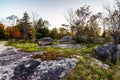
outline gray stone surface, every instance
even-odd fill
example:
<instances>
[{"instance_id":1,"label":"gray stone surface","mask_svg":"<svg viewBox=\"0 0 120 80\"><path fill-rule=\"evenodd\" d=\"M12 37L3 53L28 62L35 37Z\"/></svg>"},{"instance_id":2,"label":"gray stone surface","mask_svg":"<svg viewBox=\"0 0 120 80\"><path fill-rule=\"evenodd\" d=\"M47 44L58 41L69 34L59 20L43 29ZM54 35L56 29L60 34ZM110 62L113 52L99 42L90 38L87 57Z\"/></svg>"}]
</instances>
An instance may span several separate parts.
<instances>
[{"instance_id":1,"label":"gray stone surface","mask_svg":"<svg viewBox=\"0 0 120 80\"><path fill-rule=\"evenodd\" d=\"M51 45L52 45L53 41L54 40L50 37L45 37L38 39L38 41L37 41L40 46Z\"/></svg>"},{"instance_id":2,"label":"gray stone surface","mask_svg":"<svg viewBox=\"0 0 120 80\"><path fill-rule=\"evenodd\" d=\"M77 61L75 58L60 58L57 60L53 60L43 61L39 59L32 59L31 56L38 54L43 55L41 54L45 54L43 52L39 52L25 53L17 51L16 49L11 47L12 48L7 48L4 50L0 52L0 80L58 80L62 77L65 76L66 73L71 70L74 69L75 66Z\"/></svg>"},{"instance_id":3,"label":"gray stone surface","mask_svg":"<svg viewBox=\"0 0 120 80\"><path fill-rule=\"evenodd\" d=\"M74 41L72 36L64 36L60 41L61 44L68 43L75 43L75 41Z\"/></svg>"},{"instance_id":4,"label":"gray stone surface","mask_svg":"<svg viewBox=\"0 0 120 80\"><path fill-rule=\"evenodd\" d=\"M116 63L117 57L117 45L112 44L108 43L107 43L102 46L100 46L94 49L94 50L98 57L104 61L107 59L108 59L112 62L110 63Z\"/></svg>"},{"instance_id":5,"label":"gray stone surface","mask_svg":"<svg viewBox=\"0 0 120 80\"><path fill-rule=\"evenodd\" d=\"M60 48L86 48L86 46L77 44L58 44L56 45L55 46L55 47Z\"/></svg>"}]
</instances>

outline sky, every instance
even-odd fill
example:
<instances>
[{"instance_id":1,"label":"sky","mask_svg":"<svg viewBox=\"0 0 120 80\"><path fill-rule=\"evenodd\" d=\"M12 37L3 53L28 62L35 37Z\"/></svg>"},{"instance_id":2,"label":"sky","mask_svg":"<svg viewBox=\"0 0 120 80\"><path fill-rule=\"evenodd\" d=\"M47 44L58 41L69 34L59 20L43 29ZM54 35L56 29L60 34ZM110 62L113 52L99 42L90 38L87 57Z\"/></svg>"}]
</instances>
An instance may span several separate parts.
<instances>
[{"instance_id":1,"label":"sky","mask_svg":"<svg viewBox=\"0 0 120 80\"><path fill-rule=\"evenodd\" d=\"M9 16L11 15L15 15L19 17L20 18L24 17L23 16L23 13L26 11L30 15L32 12L37 13L39 18L41 17L45 20L49 21L51 25L50 28L57 27L61 27L61 24L65 23L65 24L67 23L65 15L66 17L68 10L72 8L74 10L75 10L82 6L86 5L90 5L90 9L93 13L94 14L98 12L100 12L104 13L103 3L104 4L109 4L113 3L112 0L0 0L0 19L4 19Z\"/></svg>"}]
</instances>

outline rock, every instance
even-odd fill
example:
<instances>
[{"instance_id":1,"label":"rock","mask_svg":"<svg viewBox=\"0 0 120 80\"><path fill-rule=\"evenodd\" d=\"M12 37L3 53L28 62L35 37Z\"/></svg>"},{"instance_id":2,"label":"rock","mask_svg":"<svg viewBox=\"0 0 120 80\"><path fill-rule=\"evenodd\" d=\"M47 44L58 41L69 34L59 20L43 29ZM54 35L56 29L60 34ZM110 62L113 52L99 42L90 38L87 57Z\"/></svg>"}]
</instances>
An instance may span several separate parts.
<instances>
[{"instance_id":1,"label":"rock","mask_svg":"<svg viewBox=\"0 0 120 80\"><path fill-rule=\"evenodd\" d=\"M72 36L64 36L60 41L61 44L71 43L75 43L75 41L74 41Z\"/></svg>"},{"instance_id":2,"label":"rock","mask_svg":"<svg viewBox=\"0 0 120 80\"><path fill-rule=\"evenodd\" d=\"M38 59L33 59L30 57L37 54L41 55L45 52L39 51L41 52L35 52L27 53L16 51L15 49L11 48L4 50L3 53L0 54L0 80L58 80L65 76L66 73L71 70L74 69L75 66L77 62L78 61L74 58L60 58L56 60L43 60L45 61Z\"/></svg>"},{"instance_id":3,"label":"rock","mask_svg":"<svg viewBox=\"0 0 120 80\"><path fill-rule=\"evenodd\" d=\"M92 62L90 63L92 64L96 64L101 68L105 69L109 69L111 67L109 65L105 64L98 60L94 58Z\"/></svg>"},{"instance_id":4,"label":"rock","mask_svg":"<svg viewBox=\"0 0 120 80\"><path fill-rule=\"evenodd\" d=\"M33 60L29 60L24 62L23 62L17 66L14 70L14 74L13 78L12 76L10 80L30 80L30 76L34 73L35 68L40 64L40 62Z\"/></svg>"},{"instance_id":5,"label":"rock","mask_svg":"<svg viewBox=\"0 0 120 80\"><path fill-rule=\"evenodd\" d=\"M108 43L107 43L102 46L100 46L94 49L94 50L98 57L104 61L108 59L112 62L110 63L116 63L117 57L117 45L112 44Z\"/></svg>"},{"instance_id":6,"label":"rock","mask_svg":"<svg viewBox=\"0 0 120 80\"><path fill-rule=\"evenodd\" d=\"M53 43L53 39L50 37L45 37L38 39L38 43L40 46L51 45Z\"/></svg>"},{"instance_id":7,"label":"rock","mask_svg":"<svg viewBox=\"0 0 120 80\"><path fill-rule=\"evenodd\" d=\"M77 44L57 44L59 45L55 45L55 47L60 48L86 48L86 46Z\"/></svg>"},{"instance_id":8,"label":"rock","mask_svg":"<svg viewBox=\"0 0 120 80\"><path fill-rule=\"evenodd\" d=\"M62 77L65 76L66 73L70 70L74 69L75 66L77 61L75 58L70 58L72 59L66 58L67 59L63 58L65 59L61 58L63 59L51 61L44 61L40 63L42 64L38 66L35 71L32 77L32 80L58 80Z\"/></svg>"}]
</instances>

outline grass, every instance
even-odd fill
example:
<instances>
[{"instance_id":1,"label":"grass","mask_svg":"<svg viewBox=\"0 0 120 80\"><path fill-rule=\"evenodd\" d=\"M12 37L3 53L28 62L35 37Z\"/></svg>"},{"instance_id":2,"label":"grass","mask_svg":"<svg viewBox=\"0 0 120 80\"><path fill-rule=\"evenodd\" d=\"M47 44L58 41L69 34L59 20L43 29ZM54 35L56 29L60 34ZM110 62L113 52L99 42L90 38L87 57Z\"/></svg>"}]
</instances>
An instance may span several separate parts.
<instances>
[{"instance_id":1,"label":"grass","mask_svg":"<svg viewBox=\"0 0 120 80\"><path fill-rule=\"evenodd\" d=\"M44 51L44 55L38 55L32 56L32 58L37 59L39 58L45 60L54 60L58 58L59 57L63 57L67 58L70 57L68 58L72 57L72 55L79 53L77 52L79 51L73 48L68 48L62 49L64 48L49 47L38 47L38 44L32 43L30 43L26 42L28 43L15 42L9 41L5 44L8 46L13 46L17 48L21 49L22 52L33 52Z\"/></svg>"},{"instance_id":2,"label":"grass","mask_svg":"<svg viewBox=\"0 0 120 80\"><path fill-rule=\"evenodd\" d=\"M34 52L42 50L40 49L42 48L37 48L38 45L33 43L22 43L9 41L6 43L6 46L12 46L18 48L22 49L21 50L21 51L28 52Z\"/></svg>"},{"instance_id":3,"label":"grass","mask_svg":"<svg viewBox=\"0 0 120 80\"><path fill-rule=\"evenodd\" d=\"M69 72L68 73L63 79L64 80L113 80L112 76L113 74L113 70L111 69L105 70L107 69L101 68L101 67L96 64L98 63L92 64L90 63L93 63L93 59L89 56L88 55L84 55L83 58L79 58L78 61L77 65L76 65L75 69Z\"/></svg>"},{"instance_id":4,"label":"grass","mask_svg":"<svg viewBox=\"0 0 120 80\"><path fill-rule=\"evenodd\" d=\"M90 55L91 51L92 53L93 48L97 47L98 46L102 44L81 44L87 46L87 48L80 49L70 48L63 48L47 47L38 47L38 45L34 43L28 43L12 42L8 41L6 45L15 46L13 47L19 48L23 51L26 52L43 51L44 51L44 53L41 57L41 55L38 55L32 56L32 58L37 59L39 58L43 60L55 60L59 58L57 57L62 57L69 58L74 56L72 55L79 55L83 57L81 58L77 58L78 60L78 62L74 70L73 70L69 72L68 73L63 79L64 80L118 80L120 76L119 75L120 71L117 69L120 69L120 64L119 66L115 66L107 70L103 68L101 68L96 64L98 63L91 65L92 61L93 63L93 59ZM115 68L117 73L114 73ZM119 68L116 68L117 67Z\"/></svg>"}]
</instances>

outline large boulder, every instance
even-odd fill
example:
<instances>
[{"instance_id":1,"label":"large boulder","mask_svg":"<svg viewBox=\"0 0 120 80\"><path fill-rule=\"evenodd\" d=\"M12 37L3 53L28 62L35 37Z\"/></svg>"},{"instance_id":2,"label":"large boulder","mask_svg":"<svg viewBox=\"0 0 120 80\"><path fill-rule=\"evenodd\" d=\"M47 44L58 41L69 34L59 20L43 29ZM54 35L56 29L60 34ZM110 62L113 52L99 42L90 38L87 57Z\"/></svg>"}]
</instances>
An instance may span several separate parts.
<instances>
[{"instance_id":1,"label":"large boulder","mask_svg":"<svg viewBox=\"0 0 120 80\"><path fill-rule=\"evenodd\" d=\"M17 51L13 48L8 48L2 52L0 52L0 80L58 80L65 76L66 73L71 70L74 69L77 62L77 59L73 58L59 58L56 60L48 60L34 59L30 57L38 54L41 55L42 55L45 53L41 51L40 52L36 52L26 53Z\"/></svg>"},{"instance_id":2,"label":"large boulder","mask_svg":"<svg viewBox=\"0 0 120 80\"><path fill-rule=\"evenodd\" d=\"M64 36L60 41L61 44L70 43L75 43L75 41L74 41L72 36Z\"/></svg>"},{"instance_id":3,"label":"large boulder","mask_svg":"<svg viewBox=\"0 0 120 80\"><path fill-rule=\"evenodd\" d=\"M51 45L53 43L53 39L50 37L45 37L38 39L38 43L40 46Z\"/></svg>"},{"instance_id":4,"label":"large boulder","mask_svg":"<svg viewBox=\"0 0 120 80\"><path fill-rule=\"evenodd\" d=\"M97 54L98 58L99 58L104 61L108 59L112 62L110 63L116 63L117 61L118 56L117 55L117 45L109 43L107 43L102 46L100 46L94 49L94 52Z\"/></svg>"}]
</instances>

